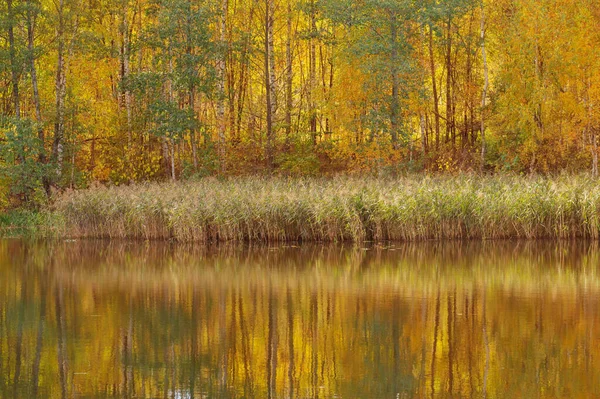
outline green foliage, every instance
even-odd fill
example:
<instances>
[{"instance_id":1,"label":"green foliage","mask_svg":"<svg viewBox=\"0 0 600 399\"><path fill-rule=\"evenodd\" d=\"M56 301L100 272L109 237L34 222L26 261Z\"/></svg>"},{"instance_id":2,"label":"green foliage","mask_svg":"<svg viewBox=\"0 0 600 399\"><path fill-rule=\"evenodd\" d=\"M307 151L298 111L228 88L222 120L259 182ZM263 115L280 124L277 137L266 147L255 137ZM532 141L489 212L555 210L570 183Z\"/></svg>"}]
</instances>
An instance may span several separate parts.
<instances>
[{"instance_id":1,"label":"green foliage","mask_svg":"<svg viewBox=\"0 0 600 399\"><path fill-rule=\"evenodd\" d=\"M196 89L201 92L210 93L214 87L215 73L214 62L218 47L211 35L210 24L214 22L214 14L207 4L184 0L169 1L161 0L156 0L151 2L147 10L149 16L155 18L156 23L148 27L143 34L142 42L155 51L153 59L156 66L161 68L163 73L155 76L162 77L163 84L169 82L172 91Z\"/></svg>"},{"instance_id":2,"label":"green foliage","mask_svg":"<svg viewBox=\"0 0 600 399\"><path fill-rule=\"evenodd\" d=\"M288 151L286 151L277 157L276 162L278 169L282 174L294 176L313 176L318 174L320 170L320 162L315 150L311 139L296 139L290 146Z\"/></svg>"},{"instance_id":3,"label":"green foliage","mask_svg":"<svg viewBox=\"0 0 600 399\"><path fill-rule=\"evenodd\" d=\"M198 150L198 168L196 169L192 163L188 161L185 162L182 169L182 178L187 179L195 179L213 176L219 171L220 165L217 148L213 142L210 142Z\"/></svg>"},{"instance_id":4,"label":"green foliage","mask_svg":"<svg viewBox=\"0 0 600 399\"><path fill-rule=\"evenodd\" d=\"M191 109L180 109L176 103L172 102L166 102L158 101L150 105L149 112L154 125L150 132L158 136L166 138L174 142L179 142L189 130L196 129L198 124L193 112Z\"/></svg>"},{"instance_id":5,"label":"green foliage","mask_svg":"<svg viewBox=\"0 0 600 399\"><path fill-rule=\"evenodd\" d=\"M21 210L12 210L5 212L0 212L0 237L4 238L11 237L34 237L39 236L54 237L61 225L61 221L49 213L19 209Z\"/></svg>"},{"instance_id":6,"label":"green foliage","mask_svg":"<svg viewBox=\"0 0 600 399\"><path fill-rule=\"evenodd\" d=\"M10 190L4 194L9 196L18 201L22 201L31 206L38 206L45 201L45 193L43 187L43 179L49 175L50 169L48 165L39 162L40 156L44 151L43 145L37 135L37 124L29 119L23 119L5 118L0 120L0 160L0 173L4 178ZM7 205L11 202L8 198L1 201Z\"/></svg>"},{"instance_id":7,"label":"green foliage","mask_svg":"<svg viewBox=\"0 0 600 399\"><path fill-rule=\"evenodd\" d=\"M213 12L208 5L186 0L167 1L157 0L150 2L146 10L148 17L156 21L146 28L142 34L141 43L153 50L153 60L158 72L140 72L131 75L122 83L123 87L131 91L142 104L144 119L141 123L144 133L149 132L157 137L167 139L171 143L178 143L185 138L188 133L197 131L201 127L196 112L194 98L200 93L212 95L215 80L214 61L217 48L211 36L210 25L213 21ZM189 163L185 160L182 175L189 175ZM188 99L184 104L180 99L183 95Z\"/></svg>"}]
</instances>

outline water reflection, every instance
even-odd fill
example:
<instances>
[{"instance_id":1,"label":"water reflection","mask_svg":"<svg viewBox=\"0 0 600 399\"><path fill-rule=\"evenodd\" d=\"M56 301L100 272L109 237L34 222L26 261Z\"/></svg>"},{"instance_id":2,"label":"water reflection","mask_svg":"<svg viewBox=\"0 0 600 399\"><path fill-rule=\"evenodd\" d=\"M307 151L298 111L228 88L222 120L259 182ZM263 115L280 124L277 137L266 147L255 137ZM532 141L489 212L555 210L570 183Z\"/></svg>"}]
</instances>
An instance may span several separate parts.
<instances>
[{"instance_id":1,"label":"water reflection","mask_svg":"<svg viewBox=\"0 0 600 399\"><path fill-rule=\"evenodd\" d=\"M0 240L0 393L3 398L127 397L132 398L344 398L475 397L595 397L600 395L598 309L600 249L592 243L449 243L360 248L352 247L202 248L153 243L64 242L51 244Z\"/></svg>"}]
</instances>

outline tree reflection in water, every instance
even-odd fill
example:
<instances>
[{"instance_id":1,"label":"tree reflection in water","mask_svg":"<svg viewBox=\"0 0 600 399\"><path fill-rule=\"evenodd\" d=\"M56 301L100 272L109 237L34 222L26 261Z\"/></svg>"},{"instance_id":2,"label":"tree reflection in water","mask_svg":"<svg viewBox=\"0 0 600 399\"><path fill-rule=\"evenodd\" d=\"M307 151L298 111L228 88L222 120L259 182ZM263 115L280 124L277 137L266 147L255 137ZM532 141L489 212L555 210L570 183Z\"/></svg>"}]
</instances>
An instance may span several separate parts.
<instances>
[{"instance_id":1,"label":"tree reflection in water","mask_svg":"<svg viewBox=\"0 0 600 399\"><path fill-rule=\"evenodd\" d=\"M3 398L139 397L192 398L392 398L415 397L592 397L600 395L598 315L600 251L595 243L506 242L494 243L426 243L364 248L339 246L265 247L188 247L157 243L103 242L28 243L20 241L0 241L0 393Z\"/></svg>"}]
</instances>

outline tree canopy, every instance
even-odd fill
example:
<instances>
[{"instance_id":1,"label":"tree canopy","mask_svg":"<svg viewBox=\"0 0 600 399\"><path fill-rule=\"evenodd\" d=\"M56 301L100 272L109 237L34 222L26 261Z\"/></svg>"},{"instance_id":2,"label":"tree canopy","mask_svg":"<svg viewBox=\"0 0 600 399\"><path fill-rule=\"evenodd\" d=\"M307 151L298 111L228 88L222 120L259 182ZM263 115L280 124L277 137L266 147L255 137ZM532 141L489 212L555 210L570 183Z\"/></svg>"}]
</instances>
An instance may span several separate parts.
<instances>
[{"instance_id":1,"label":"tree canopy","mask_svg":"<svg viewBox=\"0 0 600 399\"><path fill-rule=\"evenodd\" d=\"M53 187L83 187L95 181L118 183L212 175L234 175L254 173L321 174L344 172L398 173L408 171L452 171L465 170L539 172L598 170L598 131L600 127L600 35L595 28L600 22L600 7L596 1L554 0L429 0L421 2L410 0L91 0L3 0L0 4L0 187L5 207L7 198L26 200L42 196Z\"/></svg>"}]
</instances>

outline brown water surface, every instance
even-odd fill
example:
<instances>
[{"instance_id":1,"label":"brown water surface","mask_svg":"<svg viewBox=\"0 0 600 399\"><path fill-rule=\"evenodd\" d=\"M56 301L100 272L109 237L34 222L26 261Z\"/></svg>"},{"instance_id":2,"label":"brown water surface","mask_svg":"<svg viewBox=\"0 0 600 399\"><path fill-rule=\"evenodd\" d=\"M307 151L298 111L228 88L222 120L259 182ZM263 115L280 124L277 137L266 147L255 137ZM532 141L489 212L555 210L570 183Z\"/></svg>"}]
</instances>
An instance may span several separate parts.
<instances>
[{"instance_id":1,"label":"brown water surface","mask_svg":"<svg viewBox=\"0 0 600 399\"><path fill-rule=\"evenodd\" d=\"M596 243L564 242L429 243L362 247L343 246L189 247L163 243L85 241L28 243L16 240L0 240L0 398L429 398L433 397L600 398L600 249Z\"/></svg>"}]
</instances>

